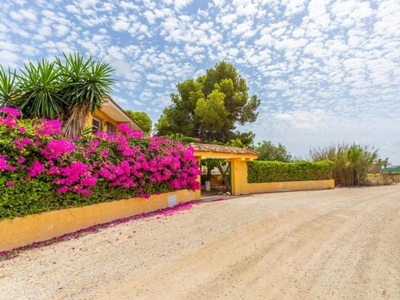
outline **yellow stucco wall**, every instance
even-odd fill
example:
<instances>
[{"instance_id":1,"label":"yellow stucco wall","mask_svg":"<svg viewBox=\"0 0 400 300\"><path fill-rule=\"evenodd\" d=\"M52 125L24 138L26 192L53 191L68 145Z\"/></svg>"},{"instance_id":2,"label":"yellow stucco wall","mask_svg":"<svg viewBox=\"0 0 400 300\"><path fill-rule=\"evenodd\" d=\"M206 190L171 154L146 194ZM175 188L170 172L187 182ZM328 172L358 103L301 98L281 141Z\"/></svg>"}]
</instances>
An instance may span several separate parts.
<instances>
[{"instance_id":1,"label":"yellow stucco wall","mask_svg":"<svg viewBox=\"0 0 400 300\"><path fill-rule=\"evenodd\" d=\"M7 219L0 221L0 251L5 251L9 250L36 242L43 241L95 225L109 222L118 219L128 217L169 207L173 204L178 204L200 199L200 194L189 190L181 190L173 192L157 195L153 195L150 199L136 198L111 202L76 208L47 212L29 216L12 219Z\"/></svg>"},{"instance_id":2,"label":"yellow stucco wall","mask_svg":"<svg viewBox=\"0 0 400 300\"><path fill-rule=\"evenodd\" d=\"M318 180L316 181L306 181L284 182L262 183L257 183L247 184L244 192L245 194L260 193L272 192L295 191L313 190L328 189L334 189L334 180Z\"/></svg>"},{"instance_id":3,"label":"yellow stucco wall","mask_svg":"<svg viewBox=\"0 0 400 300\"><path fill-rule=\"evenodd\" d=\"M117 126L119 123L114 120L106 114L100 110L97 110L97 108L94 115L101 119L103 123L106 122L108 122L114 125L115 126Z\"/></svg>"},{"instance_id":4,"label":"yellow stucco wall","mask_svg":"<svg viewBox=\"0 0 400 300\"><path fill-rule=\"evenodd\" d=\"M99 119L100 119L103 131L106 131L106 122L113 124L115 126L119 125L120 123L117 122L110 117L106 114L100 110L96 109L94 115L90 114L87 118L85 122L85 127L91 127L92 125L93 116L94 116Z\"/></svg>"},{"instance_id":5,"label":"yellow stucco wall","mask_svg":"<svg viewBox=\"0 0 400 300\"><path fill-rule=\"evenodd\" d=\"M247 179L247 163L246 161L238 160L232 160L231 163L231 179L232 191L232 195L239 195L248 194L247 189L247 184L248 186Z\"/></svg>"},{"instance_id":6,"label":"yellow stucco wall","mask_svg":"<svg viewBox=\"0 0 400 300\"><path fill-rule=\"evenodd\" d=\"M246 161L238 160L231 160L232 180L232 195L243 195L257 193L275 192L292 191L308 190L329 189L334 189L334 180L301 181L289 182L260 183L247 183L248 170Z\"/></svg>"}]
</instances>

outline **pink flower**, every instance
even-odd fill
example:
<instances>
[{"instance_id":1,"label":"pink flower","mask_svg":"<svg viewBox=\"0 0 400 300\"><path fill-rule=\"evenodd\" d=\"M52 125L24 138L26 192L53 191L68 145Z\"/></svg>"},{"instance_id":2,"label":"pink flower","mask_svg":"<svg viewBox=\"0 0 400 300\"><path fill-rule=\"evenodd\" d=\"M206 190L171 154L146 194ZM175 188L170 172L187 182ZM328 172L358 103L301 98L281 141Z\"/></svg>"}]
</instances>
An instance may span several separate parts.
<instances>
[{"instance_id":1,"label":"pink flower","mask_svg":"<svg viewBox=\"0 0 400 300\"><path fill-rule=\"evenodd\" d=\"M53 166L47 171L47 175L60 175L60 171L58 167L54 166Z\"/></svg>"},{"instance_id":2,"label":"pink flower","mask_svg":"<svg viewBox=\"0 0 400 300\"><path fill-rule=\"evenodd\" d=\"M9 181L11 182L8 182L4 185L8 188L11 187L16 183L13 181Z\"/></svg>"},{"instance_id":3,"label":"pink flower","mask_svg":"<svg viewBox=\"0 0 400 300\"><path fill-rule=\"evenodd\" d=\"M19 157L17 160L17 163L21 164L25 162L26 158L25 160L25 157L21 157L23 156Z\"/></svg>"},{"instance_id":4,"label":"pink flower","mask_svg":"<svg viewBox=\"0 0 400 300\"><path fill-rule=\"evenodd\" d=\"M97 179L94 177L89 177L87 178L86 178L82 180L82 184L86 186L95 186L97 182Z\"/></svg>"},{"instance_id":5,"label":"pink flower","mask_svg":"<svg viewBox=\"0 0 400 300\"><path fill-rule=\"evenodd\" d=\"M17 170L17 168L10 165L8 163L6 159L9 156L5 155L0 155L0 171L13 171Z\"/></svg>"},{"instance_id":6,"label":"pink flower","mask_svg":"<svg viewBox=\"0 0 400 300\"><path fill-rule=\"evenodd\" d=\"M69 154L75 150L76 148L75 144L70 140L69 140L53 139L55 140L50 140L45 147L41 150L41 154L43 154L46 159L60 159L63 155L68 154Z\"/></svg>"},{"instance_id":7,"label":"pink flower","mask_svg":"<svg viewBox=\"0 0 400 300\"><path fill-rule=\"evenodd\" d=\"M119 132L121 132L125 134L127 138L140 139L144 137L143 133L141 131L137 131L130 128L129 125L130 124L121 124L117 126L117 130L118 128Z\"/></svg>"},{"instance_id":8,"label":"pink flower","mask_svg":"<svg viewBox=\"0 0 400 300\"><path fill-rule=\"evenodd\" d=\"M26 134L26 128L22 126L19 128L20 133L24 134L25 132Z\"/></svg>"},{"instance_id":9,"label":"pink flower","mask_svg":"<svg viewBox=\"0 0 400 300\"><path fill-rule=\"evenodd\" d=\"M89 143L89 147L94 148L98 147L100 145L100 141L98 140L90 140Z\"/></svg>"},{"instance_id":10,"label":"pink flower","mask_svg":"<svg viewBox=\"0 0 400 300\"><path fill-rule=\"evenodd\" d=\"M37 160L36 159L31 167L28 167L28 175L26 175L30 178L32 178L40 175L45 169L44 165Z\"/></svg>"},{"instance_id":11,"label":"pink flower","mask_svg":"<svg viewBox=\"0 0 400 300\"><path fill-rule=\"evenodd\" d=\"M102 152L101 150L100 156L103 158L107 158L109 155L109 151L107 150L103 150Z\"/></svg>"},{"instance_id":12,"label":"pink flower","mask_svg":"<svg viewBox=\"0 0 400 300\"><path fill-rule=\"evenodd\" d=\"M61 134L62 133L61 128L61 124L60 120L39 120L39 124L36 124L35 127L36 133L41 137L47 135Z\"/></svg>"},{"instance_id":13,"label":"pink flower","mask_svg":"<svg viewBox=\"0 0 400 300\"><path fill-rule=\"evenodd\" d=\"M60 194L64 194L68 192L68 188L66 186L62 186L64 187L60 187L58 190L59 195Z\"/></svg>"},{"instance_id":14,"label":"pink flower","mask_svg":"<svg viewBox=\"0 0 400 300\"><path fill-rule=\"evenodd\" d=\"M2 108L0 108L0 113L3 113L9 115L13 117L19 117L21 115L19 110L14 108L6 107Z\"/></svg>"},{"instance_id":15,"label":"pink flower","mask_svg":"<svg viewBox=\"0 0 400 300\"><path fill-rule=\"evenodd\" d=\"M3 118L0 117L0 124L7 126L8 129L12 129L12 128L16 127L17 123L16 119L12 116L11 117Z\"/></svg>"},{"instance_id":16,"label":"pink flower","mask_svg":"<svg viewBox=\"0 0 400 300\"><path fill-rule=\"evenodd\" d=\"M33 141L31 139L27 138L24 138L20 139L15 139L13 142L15 148L20 149L24 149L26 145L34 144L33 143Z\"/></svg>"}]
</instances>

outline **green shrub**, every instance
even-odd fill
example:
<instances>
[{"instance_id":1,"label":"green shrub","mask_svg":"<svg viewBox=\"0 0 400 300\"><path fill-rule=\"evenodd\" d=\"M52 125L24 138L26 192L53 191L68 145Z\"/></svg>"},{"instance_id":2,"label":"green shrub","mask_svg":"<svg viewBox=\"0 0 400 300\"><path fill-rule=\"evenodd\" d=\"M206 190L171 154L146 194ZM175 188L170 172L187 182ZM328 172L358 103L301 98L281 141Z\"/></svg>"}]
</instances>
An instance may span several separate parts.
<instances>
[{"instance_id":1,"label":"green shrub","mask_svg":"<svg viewBox=\"0 0 400 300\"><path fill-rule=\"evenodd\" d=\"M248 163L248 183L255 183L277 182L300 181L323 180L332 179L333 173L333 162L329 161L310 162L304 161L300 161L292 163L288 163L275 161L254 161Z\"/></svg>"},{"instance_id":2,"label":"green shrub","mask_svg":"<svg viewBox=\"0 0 400 300\"><path fill-rule=\"evenodd\" d=\"M131 130L126 124L119 125L116 133L97 133L93 136L82 137L73 140L62 135L61 124L58 120L18 120L19 111L12 108L0 108L0 219L24 216L41 212L65 208L82 206L122 199L138 197L148 198L152 195L183 189L195 190L200 188L197 178L200 172L192 148L184 147L181 143L164 139L159 137L143 138L142 133Z\"/></svg>"},{"instance_id":3,"label":"green shrub","mask_svg":"<svg viewBox=\"0 0 400 300\"><path fill-rule=\"evenodd\" d=\"M373 148L369 148L369 146L363 146L356 144L352 144L342 143L344 144L331 145L327 147L310 150L310 156L313 161L329 160L334 162L333 175L336 185L347 186L356 186L363 185L366 181L368 173L373 163L379 161L383 162L379 159L378 150Z\"/></svg>"}]
</instances>

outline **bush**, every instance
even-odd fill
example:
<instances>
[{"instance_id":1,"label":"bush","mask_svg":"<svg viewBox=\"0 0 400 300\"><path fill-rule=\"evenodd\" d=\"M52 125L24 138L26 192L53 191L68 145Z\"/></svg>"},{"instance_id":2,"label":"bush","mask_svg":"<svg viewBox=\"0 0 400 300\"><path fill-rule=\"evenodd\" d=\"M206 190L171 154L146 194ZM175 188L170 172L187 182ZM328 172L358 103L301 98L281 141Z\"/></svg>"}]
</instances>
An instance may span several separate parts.
<instances>
[{"instance_id":1,"label":"bush","mask_svg":"<svg viewBox=\"0 0 400 300\"><path fill-rule=\"evenodd\" d=\"M334 163L333 175L335 180L335 185L348 186L357 186L365 184L367 177L367 175L373 163L382 160L379 160L378 150L367 146L363 146L355 144L351 144L342 143L344 144L333 145L323 148L314 149L310 151L310 156L313 161L328 160L333 161Z\"/></svg>"},{"instance_id":2,"label":"bush","mask_svg":"<svg viewBox=\"0 0 400 300\"><path fill-rule=\"evenodd\" d=\"M322 180L332 179L333 162L329 161L312 162L302 161L293 163L289 163L274 161L254 161L248 163L248 183L255 183L278 182L299 181Z\"/></svg>"},{"instance_id":3,"label":"bush","mask_svg":"<svg viewBox=\"0 0 400 300\"><path fill-rule=\"evenodd\" d=\"M151 195L181 189L195 190L201 188L196 177L200 174L192 148L185 148L181 143L157 137L144 139L141 133L133 131L124 124L118 127L119 132L114 134L99 133L95 136L80 137L73 140L65 137L61 133L59 120L18 120L19 113L16 109L2 108L0 118L0 219L27 215L52 210L136 197L143 197L147 198Z\"/></svg>"}]
</instances>

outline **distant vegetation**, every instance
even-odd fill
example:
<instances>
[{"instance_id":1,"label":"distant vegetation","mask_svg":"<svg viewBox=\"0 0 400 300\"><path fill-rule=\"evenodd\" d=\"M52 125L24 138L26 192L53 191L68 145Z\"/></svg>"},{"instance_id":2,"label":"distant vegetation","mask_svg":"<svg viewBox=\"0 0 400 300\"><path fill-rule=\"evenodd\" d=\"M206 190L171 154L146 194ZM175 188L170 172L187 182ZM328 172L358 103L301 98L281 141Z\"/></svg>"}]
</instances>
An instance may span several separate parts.
<instances>
[{"instance_id":1,"label":"distant vegetation","mask_svg":"<svg viewBox=\"0 0 400 300\"><path fill-rule=\"evenodd\" d=\"M279 143L276 147L271 141L267 141L263 141L258 143L253 149L258 152L261 153L257 160L270 161L275 161L288 162L292 161L292 156L287 150L285 146Z\"/></svg>"},{"instance_id":2,"label":"distant vegetation","mask_svg":"<svg viewBox=\"0 0 400 300\"><path fill-rule=\"evenodd\" d=\"M133 111L129 110L125 110L125 114L126 112L143 130L147 135L150 135L152 131L152 121L148 115L144 112Z\"/></svg>"},{"instance_id":3,"label":"distant vegetation","mask_svg":"<svg viewBox=\"0 0 400 300\"><path fill-rule=\"evenodd\" d=\"M344 144L333 145L323 148L315 148L310 151L310 158L314 161L329 160L334 162L333 173L336 185L347 186L357 186L365 184L367 177L367 175L373 163L379 161L378 150L367 146L363 146L356 144L350 144L342 143Z\"/></svg>"}]
</instances>

